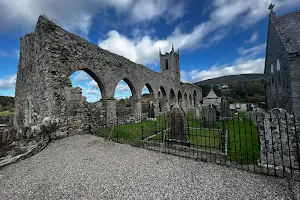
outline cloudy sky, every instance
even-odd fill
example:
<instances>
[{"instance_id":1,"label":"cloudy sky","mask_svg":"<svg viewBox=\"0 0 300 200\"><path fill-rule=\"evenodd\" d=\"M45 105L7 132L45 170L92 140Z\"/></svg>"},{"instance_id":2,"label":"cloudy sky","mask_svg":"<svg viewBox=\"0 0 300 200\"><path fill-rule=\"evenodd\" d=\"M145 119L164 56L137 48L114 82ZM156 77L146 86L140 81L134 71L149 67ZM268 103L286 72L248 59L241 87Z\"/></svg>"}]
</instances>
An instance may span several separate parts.
<instances>
[{"instance_id":1,"label":"cloudy sky","mask_svg":"<svg viewBox=\"0 0 300 200\"><path fill-rule=\"evenodd\" d=\"M270 3L275 4L276 16L300 9L300 0L169 0L40 0L0 0L0 19L1 23L0 30L0 95L14 96L14 91L19 53L19 39L27 33L32 32L39 15L44 14L57 21L57 24L70 31L109 51L122 55L133 61L144 65L154 70L159 71L158 49L161 48L162 52L170 51L173 42L175 49L180 48L181 80L188 82L192 82L225 75L245 73L263 73L268 20L268 7ZM71 76L73 86L80 86L89 100L93 101L100 98L100 92L92 79L80 71ZM125 83L121 82L116 89L115 97L120 98L131 94Z\"/></svg>"}]
</instances>

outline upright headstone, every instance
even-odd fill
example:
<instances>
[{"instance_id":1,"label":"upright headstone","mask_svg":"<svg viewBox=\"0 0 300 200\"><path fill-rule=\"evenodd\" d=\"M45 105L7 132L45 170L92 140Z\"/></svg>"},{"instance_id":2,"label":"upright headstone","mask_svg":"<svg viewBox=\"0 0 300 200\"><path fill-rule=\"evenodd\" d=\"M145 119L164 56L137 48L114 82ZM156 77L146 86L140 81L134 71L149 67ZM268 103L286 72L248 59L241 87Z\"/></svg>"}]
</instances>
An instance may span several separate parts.
<instances>
[{"instance_id":1,"label":"upright headstone","mask_svg":"<svg viewBox=\"0 0 300 200\"><path fill-rule=\"evenodd\" d=\"M201 117L201 109L198 105L196 108L195 106L195 113L194 118L196 119L200 119Z\"/></svg>"},{"instance_id":2,"label":"upright headstone","mask_svg":"<svg viewBox=\"0 0 300 200\"><path fill-rule=\"evenodd\" d=\"M151 102L150 100L149 105L148 118L155 118L155 106L152 100Z\"/></svg>"},{"instance_id":3,"label":"upright headstone","mask_svg":"<svg viewBox=\"0 0 300 200\"><path fill-rule=\"evenodd\" d=\"M230 112L230 105L228 101L225 97L223 97L221 98L220 111L220 115L223 117L229 116Z\"/></svg>"},{"instance_id":4,"label":"upright headstone","mask_svg":"<svg viewBox=\"0 0 300 200\"><path fill-rule=\"evenodd\" d=\"M217 121L216 116L216 109L215 109L211 107L203 107L202 112L203 118L203 122L204 126L213 126L215 125Z\"/></svg>"},{"instance_id":5,"label":"upright headstone","mask_svg":"<svg viewBox=\"0 0 300 200\"><path fill-rule=\"evenodd\" d=\"M189 143L189 138L187 133L186 132L186 115L181 107L177 104L175 104L172 108L170 114L171 131L169 137L169 139L174 140L178 142Z\"/></svg>"},{"instance_id":6,"label":"upright headstone","mask_svg":"<svg viewBox=\"0 0 300 200\"><path fill-rule=\"evenodd\" d=\"M291 168L299 169L299 165L298 161L300 152L300 136L297 130L298 128L297 123L293 115L289 114L286 110L279 108L274 108L266 113L264 119L259 123L260 145L260 163L264 166L279 166Z\"/></svg>"}]
</instances>

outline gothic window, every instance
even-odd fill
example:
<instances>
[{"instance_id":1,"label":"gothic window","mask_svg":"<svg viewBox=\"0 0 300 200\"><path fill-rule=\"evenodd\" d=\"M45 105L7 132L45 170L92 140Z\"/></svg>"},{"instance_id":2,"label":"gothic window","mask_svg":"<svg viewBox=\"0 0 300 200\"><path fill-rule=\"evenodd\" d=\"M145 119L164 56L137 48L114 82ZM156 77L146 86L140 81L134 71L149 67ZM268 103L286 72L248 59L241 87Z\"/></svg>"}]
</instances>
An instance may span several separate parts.
<instances>
[{"instance_id":1,"label":"gothic window","mask_svg":"<svg viewBox=\"0 0 300 200\"><path fill-rule=\"evenodd\" d=\"M276 75L277 73L277 78L278 84L281 84L281 75L280 66L280 62L278 58L277 61L277 71Z\"/></svg>"},{"instance_id":2,"label":"gothic window","mask_svg":"<svg viewBox=\"0 0 300 200\"><path fill-rule=\"evenodd\" d=\"M278 85L278 90L279 94L282 94L282 79L281 75L282 77L280 66L280 62L278 58L277 61L277 73L276 71L277 78L276 76Z\"/></svg>"},{"instance_id":3,"label":"gothic window","mask_svg":"<svg viewBox=\"0 0 300 200\"><path fill-rule=\"evenodd\" d=\"M274 78L274 73L273 64L271 64L271 75L272 83L273 85L275 81Z\"/></svg>"},{"instance_id":4,"label":"gothic window","mask_svg":"<svg viewBox=\"0 0 300 200\"><path fill-rule=\"evenodd\" d=\"M166 70L170 69L169 68L168 63L168 59L166 59L165 62Z\"/></svg>"}]
</instances>

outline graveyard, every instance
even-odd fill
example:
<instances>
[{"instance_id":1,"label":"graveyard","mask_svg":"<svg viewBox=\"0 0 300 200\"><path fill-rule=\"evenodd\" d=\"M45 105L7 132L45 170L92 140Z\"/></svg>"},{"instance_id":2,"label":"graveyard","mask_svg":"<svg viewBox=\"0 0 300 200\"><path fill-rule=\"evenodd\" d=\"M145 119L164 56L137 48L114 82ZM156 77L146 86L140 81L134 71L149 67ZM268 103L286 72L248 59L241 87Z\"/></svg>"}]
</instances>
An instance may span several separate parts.
<instances>
[{"instance_id":1,"label":"graveyard","mask_svg":"<svg viewBox=\"0 0 300 200\"><path fill-rule=\"evenodd\" d=\"M278 15L274 11L274 4L270 3L268 10L266 40L264 44L245 48L258 42L258 31L254 33L240 48L236 48L239 58L225 65L216 64L207 70L200 70L186 63L185 58L198 48L205 48L199 44L189 53L185 42L193 41L177 28L164 40L149 41L154 31L143 37L137 28L131 34L137 39L133 42L115 30L110 30L107 40L98 40L98 46L86 35L78 34L45 14L38 16L34 29L23 34L18 44L18 64L17 73L6 81L0 78L0 93L9 88L6 84L13 85L15 97L0 97L0 199L224 199L300 199L300 115L299 102L300 30L300 10ZM221 19L214 21L216 15L210 15L210 23L198 26L194 30L220 23L219 28L209 31L223 30L223 36L215 35L206 48L225 37L226 31L221 28ZM244 73L256 70L256 66L264 67L264 74L233 74L234 66ZM192 70L181 69L182 60ZM12 57L0 49L0 57ZM265 50L263 58L255 58L261 50ZM120 43L112 45L111 38L116 38ZM175 43L167 41L179 36ZM224 72L228 77L218 77ZM154 57L154 51L153 46L158 49ZM136 55L144 52L141 58Z\"/></svg>"}]
</instances>

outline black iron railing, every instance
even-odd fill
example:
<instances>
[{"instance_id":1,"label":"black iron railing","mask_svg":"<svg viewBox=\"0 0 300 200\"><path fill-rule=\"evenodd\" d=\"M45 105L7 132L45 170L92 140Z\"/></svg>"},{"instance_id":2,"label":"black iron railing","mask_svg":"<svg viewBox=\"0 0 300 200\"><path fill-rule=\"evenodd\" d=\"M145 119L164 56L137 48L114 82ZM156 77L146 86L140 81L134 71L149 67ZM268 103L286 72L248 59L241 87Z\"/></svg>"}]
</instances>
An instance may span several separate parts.
<instances>
[{"instance_id":1,"label":"black iron railing","mask_svg":"<svg viewBox=\"0 0 300 200\"><path fill-rule=\"evenodd\" d=\"M137 146L172 154L193 158L198 160L215 162L221 164L237 167L245 170L277 176L299 176L299 165L300 161L299 148L300 145L299 140L300 136L296 119L287 115L281 116L269 116L265 117L254 112L247 112L225 117L216 116L197 118L192 114L187 114L185 134L187 134L189 141L175 141L170 138L171 124L168 116L159 116L154 119L150 119L145 117L122 116L115 122L102 125L92 129L92 133L108 140L120 143L126 143Z\"/></svg>"}]
</instances>

